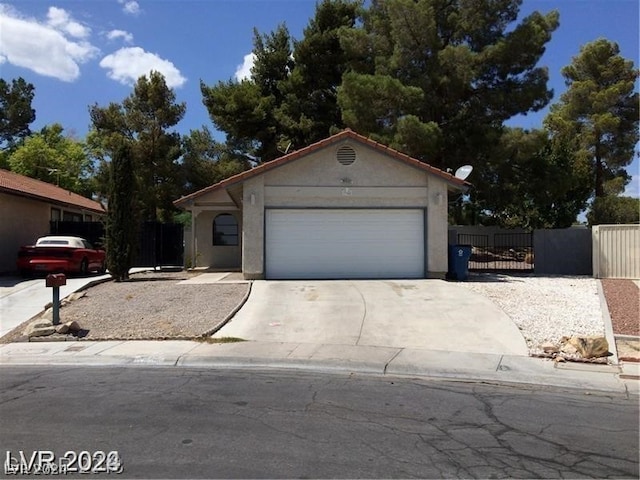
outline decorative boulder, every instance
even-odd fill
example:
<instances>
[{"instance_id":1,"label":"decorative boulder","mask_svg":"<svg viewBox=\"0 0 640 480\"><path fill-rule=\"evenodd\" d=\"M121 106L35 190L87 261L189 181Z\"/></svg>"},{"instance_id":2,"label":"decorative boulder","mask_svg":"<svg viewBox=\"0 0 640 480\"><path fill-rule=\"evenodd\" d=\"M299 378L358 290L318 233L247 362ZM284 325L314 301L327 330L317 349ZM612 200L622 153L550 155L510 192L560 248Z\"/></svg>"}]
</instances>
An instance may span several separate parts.
<instances>
[{"instance_id":1,"label":"decorative boulder","mask_svg":"<svg viewBox=\"0 0 640 480\"><path fill-rule=\"evenodd\" d=\"M37 319L28 325L24 333L28 337L47 336L55 333L55 329L51 321L44 319Z\"/></svg>"},{"instance_id":2,"label":"decorative boulder","mask_svg":"<svg viewBox=\"0 0 640 480\"><path fill-rule=\"evenodd\" d=\"M56 332L60 334L75 333L82 329L81 328L77 321L70 321L56 326Z\"/></svg>"},{"instance_id":3,"label":"decorative boulder","mask_svg":"<svg viewBox=\"0 0 640 480\"><path fill-rule=\"evenodd\" d=\"M587 358L604 357L610 355L608 342L605 337L597 336L587 336L589 337L574 336L569 339L567 343L575 348L579 352L582 357Z\"/></svg>"}]
</instances>

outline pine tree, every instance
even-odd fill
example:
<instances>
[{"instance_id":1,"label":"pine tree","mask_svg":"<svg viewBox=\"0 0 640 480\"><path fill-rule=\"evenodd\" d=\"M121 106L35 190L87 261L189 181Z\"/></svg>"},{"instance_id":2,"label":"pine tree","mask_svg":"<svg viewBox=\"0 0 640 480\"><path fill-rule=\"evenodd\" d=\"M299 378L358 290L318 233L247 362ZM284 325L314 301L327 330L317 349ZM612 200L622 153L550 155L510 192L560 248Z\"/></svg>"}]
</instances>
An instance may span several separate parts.
<instances>
[{"instance_id":1,"label":"pine tree","mask_svg":"<svg viewBox=\"0 0 640 480\"><path fill-rule=\"evenodd\" d=\"M620 54L618 45L605 39L599 39L583 46L579 55L562 71L569 89L561 96L559 103L551 106L551 112L545 120L546 126L554 136L572 144L577 154L591 165L591 191L597 198L621 193L629 179L624 167L632 162L636 145L640 139L638 132L639 118L638 92L634 90L638 72L631 60L624 59Z\"/></svg>"},{"instance_id":2,"label":"pine tree","mask_svg":"<svg viewBox=\"0 0 640 480\"><path fill-rule=\"evenodd\" d=\"M337 98L347 126L440 168L454 168L467 163L477 166L483 152L487 152L498 139L503 122L515 115L542 109L549 101L553 93L547 89L548 74L545 68L537 65L553 32L559 24L557 11L545 15L536 11L516 24L521 0L372 0L362 19L362 27L342 31L342 44L352 62L352 71L344 76Z\"/></svg>"},{"instance_id":3,"label":"pine tree","mask_svg":"<svg viewBox=\"0 0 640 480\"><path fill-rule=\"evenodd\" d=\"M91 106L89 110L93 128L87 139L93 155L100 160L101 165L98 174L98 179L105 180L108 161L114 151L124 140L130 144L134 161L131 173L136 176L140 190L138 207L142 221L170 221L176 211L172 202L183 193L179 160L181 153L181 139L178 133L169 129L174 126L182 119L186 110L185 103L175 103L175 93L167 86L163 75L157 72L151 72L149 76L141 76L134 87L133 93L120 104L112 103L108 107Z\"/></svg>"}]
</instances>

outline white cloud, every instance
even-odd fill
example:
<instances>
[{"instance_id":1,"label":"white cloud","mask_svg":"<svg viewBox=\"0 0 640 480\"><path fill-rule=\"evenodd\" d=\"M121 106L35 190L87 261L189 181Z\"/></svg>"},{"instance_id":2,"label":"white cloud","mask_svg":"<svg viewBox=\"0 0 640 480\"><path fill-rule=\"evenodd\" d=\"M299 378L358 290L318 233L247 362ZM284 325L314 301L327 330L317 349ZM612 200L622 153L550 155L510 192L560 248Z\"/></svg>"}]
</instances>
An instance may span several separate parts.
<instances>
[{"instance_id":1,"label":"white cloud","mask_svg":"<svg viewBox=\"0 0 640 480\"><path fill-rule=\"evenodd\" d=\"M134 15L134 16L139 14L141 10L139 5L137 1L133 0L118 0L119 4L123 5L123 12L127 14Z\"/></svg>"},{"instance_id":2,"label":"white cloud","mask_svg":"<svg viewBox=\"0 0 640 480\"><path fill-rule=\"evenodd\" d=\"M235 74L236 81L241 81L246 79L250 79L251 73L251 68L253 67L255 60L255 55L252 53L248 53L250 54L245 55L242 64L237 66Z\"/></svg>"},{"instance_id":3,"label":"white cloud","mask_svg":"<svg viewBox=\"0 0 640 480\"><path fill-rule=\"evenodd\" d=\"M90 29L78 22L74 21L66 11L60 8L54 7L50 7L48 13L48 25L75 38L82 39L88 38L90 34Z\"/></svg>"},{"instance_id":4,"label":"white cloud","mask_svg":"<svg viewBox=\"0 0 640 480\"><path fill-rule=\"evenodd\" d=\"M131 33L121 30L112 30L106 34L106 37L110 40L114 40L121 39L126 43L131 43L133 40L133 36Z\"/></svg>"},{"instance_id":5,"label":"white cloud","mask_svg":"<svg viewBox=\"0 0 640 480\"><path fill-rule=\"evenodd\" d=\"M42 75L56 78L63 81L74 81L80 76L80 65L95 57L99 54L99 50L85 39L90 35L90 29L73 20L65 10L53 7L49 9L47 22L40 22L34 19L24 17L16 10L6 5L0 4L0 23L2 27L2 40L0 44L0 58L9 63L16 66L26 68Z\"/></svg>"},{"instance_id":6,"label":"white cloud","mask_svg":"<svg viewBox=\"0 0 640 480\"><path fill-rule=\"evenodd\" d=\"M624 195L636 198L640 198L640 175L638 174L633 175L629 184L625 187Z\"/></svg>"},{"instance_id":7,"label":"white cloud","mask_svg":"<svg viewBox=\"0 0 640 480\"><path fill-rule=\"evenodd\" d=\"M149 74L152 70L162 73L165 78L168 87L173 88L182 86L186 81L177 68L169 61L165 60L154 54L145 51L139 47L132 47L128 48L122 48L112 54L106 56L100 62L100 66L108 71L108 77L121 83L127 85L133 85L141 76Z\"/></svg>"}]
</instances>

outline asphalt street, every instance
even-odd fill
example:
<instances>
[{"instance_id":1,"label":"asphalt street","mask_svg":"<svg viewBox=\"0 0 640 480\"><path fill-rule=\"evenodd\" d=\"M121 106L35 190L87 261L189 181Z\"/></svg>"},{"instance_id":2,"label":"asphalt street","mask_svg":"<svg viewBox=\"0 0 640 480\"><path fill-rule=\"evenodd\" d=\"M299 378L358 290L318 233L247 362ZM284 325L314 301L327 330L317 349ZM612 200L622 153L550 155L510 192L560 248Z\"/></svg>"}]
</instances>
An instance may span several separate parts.
<instances>
[{"instance_id":1,"label":"asphalt street","mask_svg":"<svg viewBox=\"0 0 640 480\"><path fill-rule=\"evenodd\" d=\"M620 394L596 394L543 387L511 387L474 383L375 376L158 367L38 367L6 366L0 368L0 442L3 459L29 458L34 451L53 451L58 458L67 452L86 453L96 461L96 452L118 452L124 478L562 478L638 478L639 425L637 397ZM115 477L106 473L96 476Z\"/></svg>"}]
</instances>

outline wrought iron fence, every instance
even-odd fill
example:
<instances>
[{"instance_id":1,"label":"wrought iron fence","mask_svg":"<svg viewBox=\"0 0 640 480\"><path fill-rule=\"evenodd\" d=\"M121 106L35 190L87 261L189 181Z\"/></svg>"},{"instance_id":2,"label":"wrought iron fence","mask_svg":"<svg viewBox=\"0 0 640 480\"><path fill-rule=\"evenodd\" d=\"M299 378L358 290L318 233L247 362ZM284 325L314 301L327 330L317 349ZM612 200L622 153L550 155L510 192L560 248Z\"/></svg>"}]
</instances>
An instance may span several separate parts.
<instances>
[{"instance_id":1,"label":"wrought iron fence","mask_svg":"<svg viewBox=\"0 0 640 480\"><path fill-rule=\"evenodd\" d=\"M498 271L502 270L515 271L534 271L534 263L533 233L496 233L491 236L474 234L457 234L457 244L472 245L472 251L468 269L478 271Z\"/></svg>"},{"instance_id":2,"label":"wrought iron fence","mask_svg":"<svg viewBox=\"0 0 640 480\"><path fill-rule=\"evenodd\" d=\"M177 266L183 266L183 224L153 222L145 222L140 226L138 246L133 266L140 267ZM50 235L69 235L82 237L97 246L105 246L105 225L101 222L51 221L50 226Z\"/></svg>"}]
</instances>

